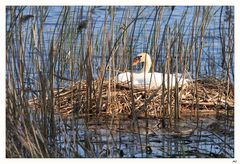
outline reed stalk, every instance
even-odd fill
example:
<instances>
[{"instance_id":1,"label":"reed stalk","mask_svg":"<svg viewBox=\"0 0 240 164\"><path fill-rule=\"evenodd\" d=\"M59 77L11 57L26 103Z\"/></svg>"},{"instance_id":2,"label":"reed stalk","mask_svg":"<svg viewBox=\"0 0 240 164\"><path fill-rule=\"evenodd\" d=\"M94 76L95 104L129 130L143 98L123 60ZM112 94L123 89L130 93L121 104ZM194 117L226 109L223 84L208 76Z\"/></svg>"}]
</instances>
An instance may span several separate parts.
<instances>
[{"instance_id":1,"label":"reed stalk","mask_svg":"<svg viewBox=\"0 0 240 164\"><path fill-rule=\"evenodd\" d=\"M6 121L6 157L32 157L36 158L67 157L105 157L131 157L137 154L141 157L148 157L152 155L149 149L156 150L150 139L153 136L160 140L161 156L166 157L176 156L176 152L184 157L188 155L183 148L184 142L174 141L165 136L154 136L156 129L152 122L158 123L159 130L167 131L178 127L185 110L190 113L190 118L195 114L199 121L200 114L205 108L217 110L219 118L225 112L226 119L224 123L226 132L233 127L234 91L234 24L233 20L234 7L230 6L216 7L205 6L187 7L160 7L98 6L7 6L6 11ZM120 89L116 80L118 73L127 71L133 73L134 69L131 65L134 56L143 51L150 54L153 61L152 72L163 72L163 81L167 80L167 84L163 83L160 87L153 91L146 87L143 91L135 90L132 83L128 84L128 89ZM188 72L192 73L194 81L186 87L172 89L171 74L183 73L184 79L188 77ZM226 135L222 142L226 145L222 148L227 157L232 155L226 151L232 147L227 143L230 136ZM211 32L213 21L216 15L219 23L218 30ZM216 86L207 80L201 78L208 76L214 76ZM212 56L216 54L215 49L220 47L221 57ZM200 144L201 134L197 134ZM205 61L205 58L210 59L214 61ZM204 126L200 123L200 130ZM208 98L209 102L203 101ZM212 40L207 37L212 36ZM176 81L176 86L180 85ZM127 140L123 136L127 136Z\"/></svg>"}]
</instances>

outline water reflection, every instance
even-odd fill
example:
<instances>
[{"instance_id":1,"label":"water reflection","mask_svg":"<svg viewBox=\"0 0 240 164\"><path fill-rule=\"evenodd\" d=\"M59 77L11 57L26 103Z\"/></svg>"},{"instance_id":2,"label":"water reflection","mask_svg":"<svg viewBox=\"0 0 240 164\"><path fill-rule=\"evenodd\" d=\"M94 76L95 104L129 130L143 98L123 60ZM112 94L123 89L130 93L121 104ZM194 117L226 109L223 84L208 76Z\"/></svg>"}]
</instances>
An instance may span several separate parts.
<instances>
[{"instance_id":1,"label":"water reflection","mask_svg":"<svg viewBox=\"0 0 240 164\"><path fill-rule=\"evenodd\" d=\"M78 140L76 143L78 148L76 151L80 157L97 157L104 158L108 157L113 158L159 158L218 158L234 157L234 149L233 151L234 143L233 126L229 129L224 128L224 120L220 120L213 116L209 116L201 118L198 127L196 121L185 118L180 120L175 127L159 128L159 119L138 119L138 125L134 125L132 120L128 119L118 120L99 121L93 120L88 123L88 125L81 125L77 132L70 129L67 133L71 136L66 137L71 138L73 134L78 136ZM67 143L60 144L64 150L68 145ZM74 154L68 154L70 157L74 157ZM62 141L64 140L64 136L62 136ZM146 120L148 125L146 127Z\"/></svg>"}]
</instances>

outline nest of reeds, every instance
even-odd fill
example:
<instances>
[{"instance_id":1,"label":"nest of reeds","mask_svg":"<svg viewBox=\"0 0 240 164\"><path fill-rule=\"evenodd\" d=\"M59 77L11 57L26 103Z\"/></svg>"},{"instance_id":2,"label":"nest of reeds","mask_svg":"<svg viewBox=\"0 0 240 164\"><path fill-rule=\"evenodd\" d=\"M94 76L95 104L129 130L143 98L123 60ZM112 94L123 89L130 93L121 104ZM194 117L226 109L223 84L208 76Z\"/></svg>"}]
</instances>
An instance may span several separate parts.
<instances>
[{"instance_id":1,"label":"nest of reeds","mask_svg":"<svg viewBox=\"0 0 240 164\"><path fill-rule=\"evenodd\" d=\"M234 99L233 86L229 85L227 86L225 82L212 78L205 78L207 79L198 80L187 85L181 88L169 89L164 89L160 88L157 90L139 90L133 89L116 84L112 81L104 81L101 86L98 81L94 81L90 86L86 81L78 82L66 88L54 92L54 107L55 113L60 114L64 116L68 116L72 114L80 116L103 114L125 114L129 115L133 112L140 115L143 114L155 117L161 117L164 113L171 116L176 110L179 114L190 113L188 112L194 113L194 111L207 112L234 109ZM35 98L28 101L30 105L36 110L40 110L40 103L37 98Z\"/></svg>"}]
</instances>

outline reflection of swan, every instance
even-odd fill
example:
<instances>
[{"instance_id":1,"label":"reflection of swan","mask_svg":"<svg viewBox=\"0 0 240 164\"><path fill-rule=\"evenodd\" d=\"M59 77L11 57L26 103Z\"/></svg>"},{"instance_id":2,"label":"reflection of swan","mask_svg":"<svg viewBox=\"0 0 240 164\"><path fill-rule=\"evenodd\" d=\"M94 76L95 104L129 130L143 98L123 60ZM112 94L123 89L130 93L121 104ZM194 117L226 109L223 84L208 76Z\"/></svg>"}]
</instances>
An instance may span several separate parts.
<instances>
[{"instance_id":1,"label":"reflection of swan","mask_svg":"<svg viewBox=\"0 0 240 164\"><path fill-rule=\"evenodd\" d=\"M134 66L138 64L139 63L144 63L143 66L143 67L139 73L133 73L133 80L132 80L134 88L144 88L145 85L146 87L146 89L156 89L162 85L163 83L163 73L156 73L158 72L149 73L152 64L151 59L151 57L146 53L139 53L133 60L132 66L133 65ZM130 82L131 80L131 73L129 72L125 72L118 75L118 82L122 83L123 82ZM189 79L183 79L183 74L178 74L177 76L178 86L180 87L190 81ZM169 74L169 82L170 88L174 88L176 84L176 74ZM166 88L168 85L168 74L165 74L165 79L164 83Z\"/></svg>"}]
</instances>

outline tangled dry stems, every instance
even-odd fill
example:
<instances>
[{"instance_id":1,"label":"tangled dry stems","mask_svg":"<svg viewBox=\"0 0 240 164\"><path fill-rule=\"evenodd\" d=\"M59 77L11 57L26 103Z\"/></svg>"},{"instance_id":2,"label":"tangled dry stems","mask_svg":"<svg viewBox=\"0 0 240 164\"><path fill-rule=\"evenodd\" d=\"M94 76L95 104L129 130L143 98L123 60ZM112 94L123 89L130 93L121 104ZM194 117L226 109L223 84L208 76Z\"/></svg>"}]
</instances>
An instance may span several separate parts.
<instances>
[{"instance_id":1,"label":"tangled dry stems","mask_svg":"<svg viewBox=\"0 0 240 164\"><path fill-rule=\"evenodd\" d=\"M109 92L109 81L104 81L101 94L99 96L99 91L98 82L96 81L90 86L85 82L80 82L76 83L71 86L55 92L55 98L54 96L55 103L54 107L56 113L66 116L72 113L78 114L83 116L89 113L89 115L102 113L107 114L117 113L131 114L133 106L131 99L132 94L134 98L134 110L136 111L141 109L140 113L147 111L149 116L160 117L162 116L163 108L167 108L168 103L172 109L177 101L179 104L180 112L194 110L197 108L202 111L207 111L205 110L213 111L216 109L221 110L228 109L232 109L234 105L234 99L233 86L230 86L229 93L226 93L226 83L213 78L208 78L197 81L197 92L194 86L196 82L190 83L179 90L177 98L175 89L170 90L170 94L162 94L162 90L159 90L156 95L151 97L154 91L150 90L132 90L128 88L117 85L112 81ZM40 107L40 101L36 98L29 100L29 105L38 111ZM91 94L88 93L89 87L91 87ZM101 104L98 102L101 98ZM143 106L145 110L141 110ZM167 96L170 95L170 98Z\"/></svg>"}]
</instances>

